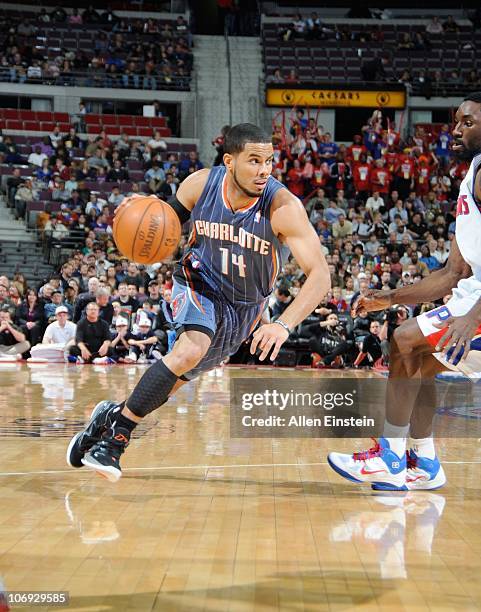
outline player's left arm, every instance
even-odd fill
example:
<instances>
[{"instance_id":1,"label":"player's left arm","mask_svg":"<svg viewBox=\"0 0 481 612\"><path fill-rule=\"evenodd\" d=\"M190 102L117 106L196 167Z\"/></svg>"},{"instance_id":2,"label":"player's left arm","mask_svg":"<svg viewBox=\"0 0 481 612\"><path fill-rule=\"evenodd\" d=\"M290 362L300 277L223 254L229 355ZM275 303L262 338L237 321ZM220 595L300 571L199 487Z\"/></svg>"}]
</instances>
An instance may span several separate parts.
<instances>
[{"instance_id":1,"label":"player's left arm","mask_svg":"<svg viewBox=\"0 0 481 612\"><path fill-rule=\"evenodd\" d=\"M274 232L282 242L285 242L306 276L306 280L296 297L284 312L277 322L261 326L254 334L251 346L251 351L253 355L258 347L262 350L259 360L263 361L272 349L270 358L273 362L278 354L281 346L287 339L289 335L287 328L291 330L304 320L320 303L330 287L330 275L325 257L322 252L319 239L308 219L305 209L299 199L288 191L283 189L278 192L274 198L271 225Z\"/></svg>"}]
</instances>

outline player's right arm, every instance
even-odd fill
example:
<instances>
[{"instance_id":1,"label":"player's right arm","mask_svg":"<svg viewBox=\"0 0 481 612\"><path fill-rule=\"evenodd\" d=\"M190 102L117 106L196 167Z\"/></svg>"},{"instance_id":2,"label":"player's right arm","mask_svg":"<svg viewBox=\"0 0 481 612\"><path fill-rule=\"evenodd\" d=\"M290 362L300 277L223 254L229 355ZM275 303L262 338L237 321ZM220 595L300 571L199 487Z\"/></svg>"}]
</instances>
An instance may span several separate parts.
<instances>
[{"instance_id":1,"label":"player's right arm","mask_svg":"<svg viewBox=\"0 0 481 612\"><path fill-rule=\"evenodd\" d=\"M369 312L386 309L395 304L411 304L434 301L441 298L452 291L461 279L469 277L471 273L471 268L464 260L460 252L455 237L452 244L449 256L445 267L430 274L417 283L388 291L383 290L371 291L366 295L359 298L353 306L353 316L357 316L359 310L365 309Z\"/></svg>"},{"instance_id":2,"label":"player's right arm","mask_svg":"<svg viewBox=\"0 0 481 612\"><path fill-rule=\"evenodd\" d=\"M184 181L180 184L175 197L184 208L191 212L199 199L206 184L210 169L201 169L186 177Z\"/></svg>"},{"instance_id":3,"label":"player's right arm","mask_svg":"<svg viewBox=\"0 0 481 612\"><path fill-rule=\"evenodd\" d=\"M179 186L176 195L172 197L168 203L172 206L178 215L182 224L189 218L191 212L201 195L207 180L210 170L206 168L197 171L188 176ZM114 217L134 198L141 197L146 197L139 195L132 195L124 200L114 211Z\"/></svg>"}]
</instances>

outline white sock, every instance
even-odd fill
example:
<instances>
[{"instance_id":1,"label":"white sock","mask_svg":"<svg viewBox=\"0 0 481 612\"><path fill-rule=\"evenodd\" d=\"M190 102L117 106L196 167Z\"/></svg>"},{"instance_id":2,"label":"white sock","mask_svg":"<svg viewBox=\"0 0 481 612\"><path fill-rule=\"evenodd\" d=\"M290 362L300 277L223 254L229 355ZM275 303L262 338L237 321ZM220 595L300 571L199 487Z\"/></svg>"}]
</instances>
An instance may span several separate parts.
<instances>
[{"instance_id":1,"label":"white sock","mask_svg":"<svg viewBox=\"0 0 481 612\"><path fill-rule=\"evenodd\" d=\"M431 459L435 459L436 453L434 446L433 438L431 435L430 437L418 439L410 438L410 448L412 448L417 455Z\"/></svg>"},{"instance_id":2,"label":"white sock","mask_svg":"<svg viewBox=\"0 0 481 612\"><path fill-rule=\"evenodd\" d=\"M384 426L383 437L388 439L390 447L400 458L404 457L406 450L406 440L409 430L409 424L405 426L397 426L393 425L387 421L385 421Z\"/></svg>"}]
</instances>

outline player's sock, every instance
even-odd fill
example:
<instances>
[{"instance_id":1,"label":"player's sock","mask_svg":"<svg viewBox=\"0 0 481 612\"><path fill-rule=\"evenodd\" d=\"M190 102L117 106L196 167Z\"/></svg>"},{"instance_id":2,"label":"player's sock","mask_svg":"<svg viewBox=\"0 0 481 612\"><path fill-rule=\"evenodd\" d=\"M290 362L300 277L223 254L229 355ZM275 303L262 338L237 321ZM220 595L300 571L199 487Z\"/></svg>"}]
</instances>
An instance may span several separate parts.
<instances>
[{"instance_id":1,"label":"player's sock","mask_svg":"<svg viewBox=\"0 0 481 612\"><path fill-rule=\"evenodd\" d=\"M399 426L393 425L386 420L384 426L383 437L389 440L389 445L392 451L396 453L399 457L403 457L406 451L406 441L409 430L409 425L403 426Z\"/></svg>"},{"instance_id":2,"label":"player's sock","mask_svg":"<svg viewBox=\"0 0 481 612\"><path fill-rule=\"evenodd\" d=\"M409 447L415 452L417 456L425 457L429 459L434 460L436 456L436 452L434 446L433 438L431 435L430 437L417 439L411 437Z\"/></svg>"},{"instance_id":3,"label":"player's sock","mask_svg":"<svg viewBox=\"0 0 481 612\"><path fill-rule=\"evenodd\" d=\"M115 429L120 428L125 429L132 433L138 423L133 421L124 415L120 412L116 417L114 422L111 426Z\"/></svg>"}]
</instances>

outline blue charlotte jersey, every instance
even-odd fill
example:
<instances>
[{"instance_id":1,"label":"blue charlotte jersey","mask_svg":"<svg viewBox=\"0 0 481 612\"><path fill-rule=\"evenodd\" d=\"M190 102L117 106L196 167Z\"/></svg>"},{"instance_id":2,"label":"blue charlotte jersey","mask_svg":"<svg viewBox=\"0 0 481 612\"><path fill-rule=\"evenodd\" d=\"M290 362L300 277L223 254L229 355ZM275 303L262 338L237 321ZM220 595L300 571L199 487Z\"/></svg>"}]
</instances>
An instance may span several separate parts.
<instances>
[{"instance_id":1,"label":"blue charlotte jersey","mask_svg":"<svg viewBox=\"0 0 481 612\"><path fill-rule=\"evenodd\" d=\"M226 189L226 169L223 165L211 169L204 189L192 212L191 219L192 224L188 250L183 258L182 263L193 268L216 290L220 291L229 302L249 304L262 303L271 292L281 265L281 244L272 231L270 220L270 210L273 197L284 185L271 176L268 180L262 195L234 213L227 200Z\"/></svg>"}]
</instances>

